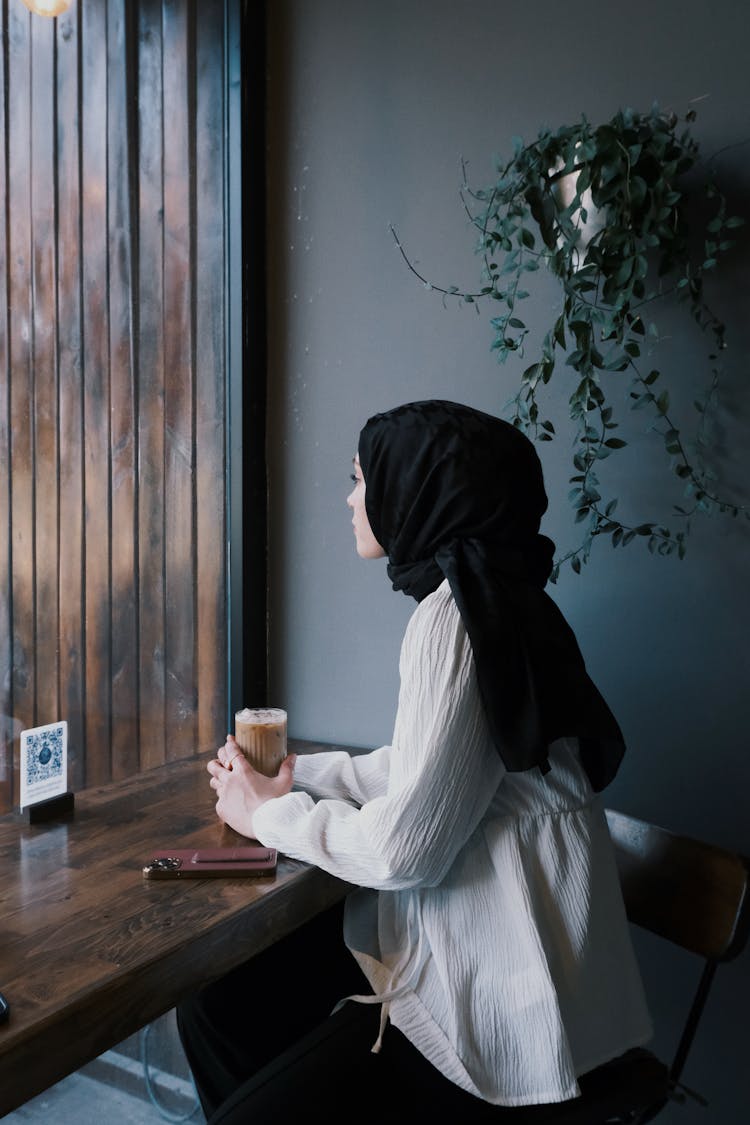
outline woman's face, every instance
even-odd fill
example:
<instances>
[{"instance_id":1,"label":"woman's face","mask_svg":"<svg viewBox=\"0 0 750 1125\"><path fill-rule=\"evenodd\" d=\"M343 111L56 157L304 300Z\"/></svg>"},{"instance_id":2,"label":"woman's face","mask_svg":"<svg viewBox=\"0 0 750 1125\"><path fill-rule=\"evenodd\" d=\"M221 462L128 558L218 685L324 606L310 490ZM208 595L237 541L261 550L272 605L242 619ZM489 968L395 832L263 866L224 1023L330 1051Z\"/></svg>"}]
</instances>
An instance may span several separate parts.
<instances>
[{"instance_id":1,"label":"woman's face","mask_svg":"<svg viewBox=\"0 0 750 1125\"><path fill-rule=\"evenodd\" d=\"M360 557L366 559L371 559L384 557L386 553L373 534L365 508L365 483L360 464L358 454L353 461L354 471L352 475L354 487L347 498L347 503L353 513L352 523L354 530L357 552Z\"/></svg>"}]
</instances>

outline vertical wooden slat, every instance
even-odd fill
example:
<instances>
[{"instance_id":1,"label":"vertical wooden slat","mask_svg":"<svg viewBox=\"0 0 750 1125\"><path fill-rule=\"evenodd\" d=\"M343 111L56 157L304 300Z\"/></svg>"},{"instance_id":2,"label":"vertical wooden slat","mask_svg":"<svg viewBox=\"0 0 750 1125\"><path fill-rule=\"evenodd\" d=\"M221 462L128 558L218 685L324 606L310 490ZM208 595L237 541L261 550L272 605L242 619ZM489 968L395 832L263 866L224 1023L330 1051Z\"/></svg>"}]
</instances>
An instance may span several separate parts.
<instances>
[{"instance_id":1,"label":"vertical wooden slat","mask_svg":"<svg viewBox=\"0 0 750 1125\"><path fill-rule=\"evenodd\" d=\"M73 9L57 19L57 209L58 213L57 294L59 413L59 481L60 527L59 576L60 717L68 721L69 783L74 790L83 786L85 738L84 712L83 493L83 395L81 339L81 209L79 163L79 100L78 59L79 55L78 10Z\"/></svg>"},{"instance_id":2,"label":"vertical wooden slat","mask_svg":"<svg viewBox=\"0 0 750 1125\"><path fill-rule=\"evenodd\" d=\"M31 405L33 401L31 256L29 139L31 134L30 15L21 5L8 6L8 35L9 51L8 74L9 102L8 142L8 206L11 217L8 251L9 275L9 372L12 376L10 392L11 492L11 545L12 557L11 592L13 607L12 640L12 683L13 713L24 728L35 722L34 643L35 587L33 444L33 423ZM14 774L14 800L19 798L18 778Z\"/></svg>"},{"instance_id":3,"label":"vertical wooden slat","mask_svg":"<svg viewBox=\"0 0 750 1125\"><path fill-rule=\"evenodd\" d=\"M128 103L129 91L127 68L130 57L126 34L126 0L109 0L107 32L108 84L108 150L107 173L109 275L109 365L110 369L112 546L111 551L112 611L112 775L122 777L132 775L139 767L138 728L136 572L136 402L132 323L132 237L128 164L130 147Z\"/></svg>"},{"instance_id":4,"label":"vertical wooden slat","mask_svg":"<svg viewBox=\"0 0 750 1125\"><path fill-rule=\"evenodd\" d=\"M163 220L163 121L161 5L157 0L146 0L139 6L138 99L139 145L139 349L138 353L139 399L139 560L140 695L141 763L146 768L165 761L165 717L164 479Z\"/></svg>"},{"instance_id":5,"label":"vertical wooden slat","mask_svg":"<svg viewBox=\"0 0 750 1125\"><path fill-rule=\"evenodd\" d=\"M84 0L82 7L82 31L85 47L81 54L82 110L81 161L83 172L81 188L82 222L84 425L85 513L85 660L86 782L94 785L111 777L110 748L110 566L109 423L107 199L107 8L100 0Z\"/></svg>"},{"instance_id":6,"label":"vertical wooden slat","mask_svg":"<svg viewBox=\"0 0 750 1125\"><path fill-rule=\"evenodd\" d=\"M198 705L198 738L201 749L211 746L225 734L228 683L226 669L227 627L227 581L223 546L226 541L225 502L225 375L224 352L225 319L223 246L224 242L223 208L224 190L222 138L224 131L224 75L216 60L221 58L223 35L222 5L212 0L201 7L199 33L196 40L196 99L195 160L196 204L195 272L197 291L195 310L196 368L196 489L198 581L197 623L197 673L200 686Z\"/></svg>"},{"instance_id":7,"label":"vertical wooden slat","mask_svg":"<svg viewBox=\"0 0 750 1125\"><path fill-rule=\"evenodd\" d=\"M165 124L164 165L164 351L165 481L166 714L167 757L181 757L195 748L196 707L195 646L195 545L193 491L194 453L194 373L191 304L193 294L191 268L192 237L191 224L191 167L193 124L189 116L193 106L193 40L187 7L182 0L165 0L163 11L163 58L168 61L163 70L163 108Z\"/></svg>"},{"instance_id":8,"label":"vertical wooden slat","mask_svg":"<svg viewBox=\"0 0 750 1125\"><path fill-rule=\"evenodd\" d=\"M54 25L51 20L31 19L31 52L31 206L34 398L33 402L34 438L36 594L35 609L36 721L43 724L60 719L58 697L58 416L56 362L55 224Z\"/></svg>"},{"instance_id":9,"label":"vertical wooden slat","mask_svg":"<svg viewBox=\"0 0 750 1125\"><path fill-rule=\"evenodd\" d=\"M12 656L11 634L12 622L10 551L10 487L9 374L10 364L8 326L8 253L7 236L9 221L8 169L6 161L6 133L7 119L5 96L0 98L0 187L3 203L0 213L0 810L8 808L12 800L12 762L14 735L14 722L12 712L11 678ZM0 92L6 89L7 38L4 6L0 4Z\"/></svg>"}]
</instances>

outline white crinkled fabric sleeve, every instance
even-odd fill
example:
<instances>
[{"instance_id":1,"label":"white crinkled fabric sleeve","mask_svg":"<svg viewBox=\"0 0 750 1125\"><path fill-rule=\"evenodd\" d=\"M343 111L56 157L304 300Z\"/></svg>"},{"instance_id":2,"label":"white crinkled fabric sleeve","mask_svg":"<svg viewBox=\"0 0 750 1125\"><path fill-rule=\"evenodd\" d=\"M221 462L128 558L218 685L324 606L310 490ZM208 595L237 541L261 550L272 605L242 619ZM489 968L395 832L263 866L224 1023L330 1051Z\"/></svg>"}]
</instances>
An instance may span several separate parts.
<instances>
[{"instance_id":1,"label":"white crinkled fabric sleeve","mask_svg":"<svg viewBox=\"0 0 750 1125\"><path fill-rule=\"evenodd\" d=\"M361 805L386 793L387 789L391 746L385 746L365 754L353 756L344 751L328 751L298 756L294 776L295 788L301 789L315 797L340 799L357 805Z\"/></svg>"},{"instance_id":2,"label":"white crinkled fabric sleeve","mask_svg":"<svg viewBox=\"0 0 750 1125\"><path fill-rule=\"evenodd\" d=\"M348 882L376 889L395 890L438 885L486 810L505 771L491 743L479 701L472 654L466 633L446 583L419 605L408 626L402 648L399 705L391 751L387 790L357 808L344 800L326 798L316 802L309 794L294 792L265 803L254 816L254 832L261 842L287 855L317 865Z\"/></svg>"}]
</instances>

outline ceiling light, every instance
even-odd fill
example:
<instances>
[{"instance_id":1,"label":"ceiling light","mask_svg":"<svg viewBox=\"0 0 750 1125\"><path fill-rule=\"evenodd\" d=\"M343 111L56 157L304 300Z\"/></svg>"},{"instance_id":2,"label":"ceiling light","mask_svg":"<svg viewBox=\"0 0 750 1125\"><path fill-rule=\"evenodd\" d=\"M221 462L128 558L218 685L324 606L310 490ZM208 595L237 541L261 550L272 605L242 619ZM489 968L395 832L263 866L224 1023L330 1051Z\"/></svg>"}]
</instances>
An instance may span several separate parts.
<instances>
[{"instance_id":1,"label":"ceiling light","mask_svg":"<svg viewBox=\"0 0 750 1125\"><path fill-rule=\"evenodd\" d=\"M70 7L72 0L21 0L32 13L49 17L56 17L64 12Z\"/></svg>"}]
</instances>

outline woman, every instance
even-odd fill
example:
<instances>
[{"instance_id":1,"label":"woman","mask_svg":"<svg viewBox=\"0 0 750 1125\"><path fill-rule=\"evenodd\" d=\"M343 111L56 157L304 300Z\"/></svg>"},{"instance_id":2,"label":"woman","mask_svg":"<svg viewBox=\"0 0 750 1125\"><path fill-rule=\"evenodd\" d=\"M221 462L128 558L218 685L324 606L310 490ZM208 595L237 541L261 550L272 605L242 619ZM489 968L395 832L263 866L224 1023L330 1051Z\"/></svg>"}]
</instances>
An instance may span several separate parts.
<instances>
[{"instance_id":1,"label":"woman","mask_svg":"<svg viewBox=\"0 0 750 1125\"><path fill-rule=\"evenodd\" d=\"M276 779L261 777L247 765L230 736L209 768L220 818L240 832L359 886L346 902L344 938L355 961L345 959L325 917L274 950L277 968L251 963L180 1010L180 1027L206 1110L216 1122L291 1120L294 1112L317 1107L334 1119L399 1121L433 1109L462 1120L555 1121L556 1106L579 1095L578 1077L648 1039L652 1031L629 938L604 814L596 794L614 777L624 750L620 728L589 677L571 629L545 591L554 545L538 532L547 503L539 460L529 439L503 421L457 403L413 402L371 418L360 433L350 504L358 553L365 558L387 557L392 584L419 602L404 636L400 662L401 686L392 744L359 757L333 752L288 759ZM271 1042L258 1054L257 1041L269 1010L294 1017L293 1029L268 1028ZM329 1017L327 1011L350 993L355 994Z\"/></svg>"}]
</instances>

